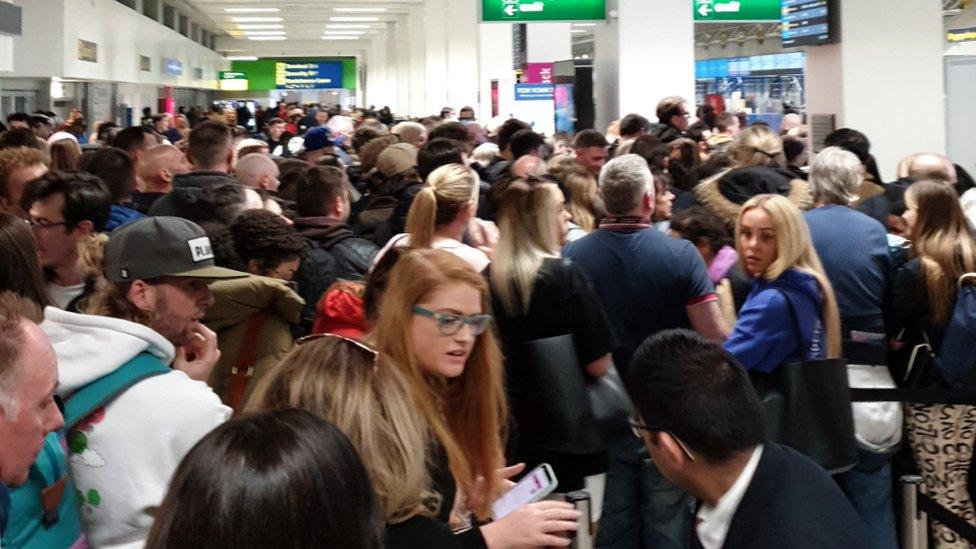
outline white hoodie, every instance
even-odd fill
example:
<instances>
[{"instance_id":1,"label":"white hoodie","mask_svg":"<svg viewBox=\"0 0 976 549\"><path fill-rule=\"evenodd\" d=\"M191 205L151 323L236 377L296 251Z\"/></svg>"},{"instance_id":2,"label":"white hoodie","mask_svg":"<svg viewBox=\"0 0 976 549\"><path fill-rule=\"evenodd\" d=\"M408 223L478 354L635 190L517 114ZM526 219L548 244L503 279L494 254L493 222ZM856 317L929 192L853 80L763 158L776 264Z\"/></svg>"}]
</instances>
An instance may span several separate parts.
<instances>
[{"instance_id":1,"label":"white hoodie","mask_svg":"<svg viewBox=\"0 0 976 549\"><path fill-rule=\"evenodd\" d=\"M182 372L176 370L140 381L84 420L69 435L69 464L79 499L80 513L90 546L98 548L133 548L142 547L176 468L184 456L202 437L229 418L232 412L205 383L192 380ZM121 367L142 352L148 352L170 365L175 355L174 346L157 332L143 325L108 317L76 314L48 307L41 327L53 344L58 360L59 394L68 396L86 384Z\"/></svg>"}]
</instances>

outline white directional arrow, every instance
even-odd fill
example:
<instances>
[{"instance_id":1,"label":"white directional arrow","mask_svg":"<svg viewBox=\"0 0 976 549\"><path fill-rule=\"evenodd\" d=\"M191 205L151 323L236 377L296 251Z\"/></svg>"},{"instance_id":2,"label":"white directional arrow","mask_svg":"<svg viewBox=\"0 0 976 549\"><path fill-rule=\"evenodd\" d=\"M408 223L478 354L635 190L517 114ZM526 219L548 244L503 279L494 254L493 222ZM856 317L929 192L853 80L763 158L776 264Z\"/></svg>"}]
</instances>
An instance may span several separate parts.
<instances>
[{"instance_id":1,"label":"white directional arrow","mask_svg":"<svg viewBox=\"0 0 976 549\"><path fill-rule=\"evenodd\" d=\"M510 4L506 6L503 10L506 15L510 17L514 17L515 15L515 6L514 4Z\"/></svg>"},{"instance_id":2,"label":"white directional arrow","mask_svg":"<svg viewBox=\"0 0 976 549\"><path fill-rule=\"evenodd\" d=\"M711 8L706 4L701 4L698 10L699 14L703 17L708 17L711 12Z\"/></svg>"}]
</instances>

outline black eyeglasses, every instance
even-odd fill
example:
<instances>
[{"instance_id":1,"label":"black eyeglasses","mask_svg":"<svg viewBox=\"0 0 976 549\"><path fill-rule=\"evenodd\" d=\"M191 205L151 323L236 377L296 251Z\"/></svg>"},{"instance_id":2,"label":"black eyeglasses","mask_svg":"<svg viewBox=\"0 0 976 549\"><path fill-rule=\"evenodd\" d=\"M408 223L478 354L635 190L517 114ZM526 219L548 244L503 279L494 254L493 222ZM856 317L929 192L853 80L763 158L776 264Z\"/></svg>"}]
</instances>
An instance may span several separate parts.
<instances>
[{"instance_id":1,"label":"black eyeglasses","mask_svg":"<svg viewBox=\"0 0 976 549\"><path fill-rule=\"evenodd\" d=\"M439 332L445 336L451 336L456 334L461 330L462 326L467 325L472 335L477 336L481 334L486 330L493 317L485 314L468 316L444 313L438 313L424 308L416 304L413 308L414 314L434 319L436 321Z\"/></svg>"},{"instance_id":2,"label":"black eyeglasses","mask_svg":"<svg viewBox=\"0 0 976 549\"><path fill-rule=\"evenodd\" d=\"M66 226L69 224L67 221L57 222L53 222L48 220L42 219L28 218L26 221L31 228L49 228L59 226Z\"/></svg>"},{"instance_id":3,"label":"black eyeglasses","mask_svg":"<svg viewBox=\"0 0 976 549\"><path fill-rule=\"evenodd\" d=\"M321 333L305 336L300 338L295 341L295 345L300 346L314 340L324 338L334 338L350 344L360 352L364 352L368 354L372 362L372 367L374 372L378 371L379 352L370 346L358 340L332 333Z\"/></svg>"},{"instance_id":4,"label":"black eyeglasses","mask_svg":"<svg viewBox=\"0 0 976 549\"><path fill-rule=\"evenodd\" d=\"M642 440L641 431L651 432L665 432L678 444L682 451L690 461L695 461L696 459L684 442L679 438L670 430L658 429L651 428L636 419L632 418L629 421L630 428L635 437Z\"/></svg>"}]
</instances>

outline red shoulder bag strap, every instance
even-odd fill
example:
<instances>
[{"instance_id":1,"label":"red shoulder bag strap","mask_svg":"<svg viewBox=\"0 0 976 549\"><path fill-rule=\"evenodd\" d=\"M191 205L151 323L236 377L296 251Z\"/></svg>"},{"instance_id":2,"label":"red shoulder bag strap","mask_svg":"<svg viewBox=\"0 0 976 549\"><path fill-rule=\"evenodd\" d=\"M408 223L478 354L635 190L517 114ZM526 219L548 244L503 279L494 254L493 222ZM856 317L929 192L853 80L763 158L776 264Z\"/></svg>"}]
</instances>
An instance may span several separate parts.
<instances>
[{"instance_id":1,"label":"red shoulder bag strap","mask_svg":"<svg viewBox=\"0 0 976 549\"><path fill-rule=\"evenodd\" d=\"M233 410L235 414L241 410L248 385L254 373L254 366L259 335L268 318L268 312L262 311L249 318L247 322L244 334L244 338L237 357L231 371L230 387L228 392L227 403Z\"/></svg>"}]
</instances>

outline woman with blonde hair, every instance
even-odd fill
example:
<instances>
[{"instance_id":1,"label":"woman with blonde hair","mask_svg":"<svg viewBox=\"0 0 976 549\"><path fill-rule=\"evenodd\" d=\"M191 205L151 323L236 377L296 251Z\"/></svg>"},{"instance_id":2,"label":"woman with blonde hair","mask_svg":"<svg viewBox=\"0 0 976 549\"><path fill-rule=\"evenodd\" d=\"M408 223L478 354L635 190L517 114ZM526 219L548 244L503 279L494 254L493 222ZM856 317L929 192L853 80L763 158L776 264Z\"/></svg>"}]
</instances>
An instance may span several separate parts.
<instances>
[{"instance_id":1,"label":"woman with blonde hair","mask_svg":"<svg viewBox=\"0 0 976 549\"><path fill-rule=\"evenodd\" d=\"M785 159L780 137L767 127L759 125L747 128L738 133L727 151L733 160L732 167L704 180L694 188L696 199L731 227L735 224L743 204L755 196L762 194L776 194L787 198L801 209L809 209L813 204L807 183L794 177L792 173L785 169Z\"/></svg>"},{"instance_id":2,"label":"woman with blonde hair","mask_svg":"<svg viewBox=\"0 0 976 549\"><path fill-rule=\"evenodd\" d=\"M798 208L784 196L764 194L754 197L744 204L737 220L735 235L740 261L747 275L755 279L755 284L740 312L739 319L724 346L750 371L769 373L788 363L837 357L841 356L841 337L838 307L833 290L812 242L809 230Z\"/></svg>"},{"instance_id":3,"label":"woman with blonde hair","mask_svg":"<svg viewBox=\"0 0 976 549\"><path fill-rule=\"evenodd\" d=\"M588 447L586 442L573 440L573 433L557 433L533 404L549 394L539 383L540 378L523 345L529 342L568 334L572 336L578 360L576 364L566 364L567 376L580 375L571 369L582 369L590 379L600 378L608 371L615 342L607 317L584 270L570 260L559 258L558 252L565 239L567 214L562 193L556 185L542 180L516 180L500 197L499 219L501 236L489 274L496 321L505 353L506 383L518 434L514 448L514 457L531 468L541 463L550 463L559 481L559 491L566 492L590 488L599 480L586 478L604 474L607 467L606 447ZM591 509L601 509L597 489ZM566 443L575 448L568 453Z\"/></svg>"},{"instance_id":4,"label":"woman with blonde hair","mask_svg":"<svg viewBox=\"0 0 976 549\"><path fill-rule=\"evenodd\" d=\"M445 522L436 520L439 511L451 512L441 506L441 499L432 489L432 480L427 468L427 450L431 442L431 435L422 416L415 409L410 397L410 386L405 376L389 363L389 359L363 343L338 335L325 333L308 336L298 340L294 349L258 383L245 408L246 412L268 412L292 408L302 409L336 425L350 440L363 460L381 504L389 535L396 537L397 525L410 521L410 527L450 534Z\"/></svg>"},{"instance_id":5,"label":"woman with blonde hair","mask_svg":"<svg viewBox=\"0 0 976 549\"><path fill-rule=\"evenodd\" d=\"M462 240L471 220L477 215L480 179L475 171L460 164L448 164L438 168L429 174L426 184L413 199L406 221L406 232L393 237L377 255L374 264L393 246L408 246L418 249L434 248L444 250L457 256L469 263L477 272L481 272L491 261L482 250L464 244Z\"/></svg>"},{"instance_id":6,"label":"woman with blonde hair","mask_svg":"<svg viewBox=\"0 0 976 549\"><path fill-rule=\"evenodd\" d=\"M435 469L434 476L443 479L437 490L445 501L450 501L457 489L461 497L454 505L458 515L472 515L476 521L488 520L492 503L505 489L504 477L519 473L522 467L504 469L503 442L507 429L507 408L500 351L490 327L491 300L485 279L455 255L441 250L421 249L402 254L393 270L372 336L378 350L388 355L409 383L412 404L423 416L437 444L430 457ZM575 530L576 512L562 502L541 502L524 508L518 518L506 523L505 519L479 528L489 548L520 540L520 546L565 544L554 532Z\"/></svg>"},{"instance_id":7,"label":"woman with blonde hair","mask_svg":"<svg viewBox=\"0 0 976 549\"><path fill-rule=\"evenodd\" d=\"M571 222L576 227L570 226L570 232L574 228L585 234L589 233L596 229L598 216L596 206L598 191L597 180L590 173L580 167L575 167L565 171L561 179L568 192L569 198L566 208L571 216ZM569 240L576 240L570 235Z\"/></svg>"},{"instance_id":8,"label":"woman with blonde hair","mask_svg":"<svg viewBox=\"0 0 976 549\"><path fill-rule=\"evenodd\" d=\"M966 386L957 380L952 384L930 365L912 364L908 357L920 355L922 346L928 345L932 353L947 362L951 357L940 356L945 330L953 314L959 289L964 284L975 284L974 278L962 279L963 275L976 272L976 237L968 225L953 186L942 181L924 180L912 184L906 192L904 217L911 236L913 257L896 273L891 304L891 314L887 329L897 350L893 366L920 372L915 386L945 388ZM928 493L939 503L971 524L976 524L976 511L967 488L967 476L973 456L973 442L976 431L976 406L949 404L908 404L905 415L907 436L917 463L927 465L920 470ZM932 531L938 549L971 547L958 534L937 522L933 522ZM972 365L947 364L961 370ZM951 447L951 452L940 451Z\"/></svg>"}]
</instances>

